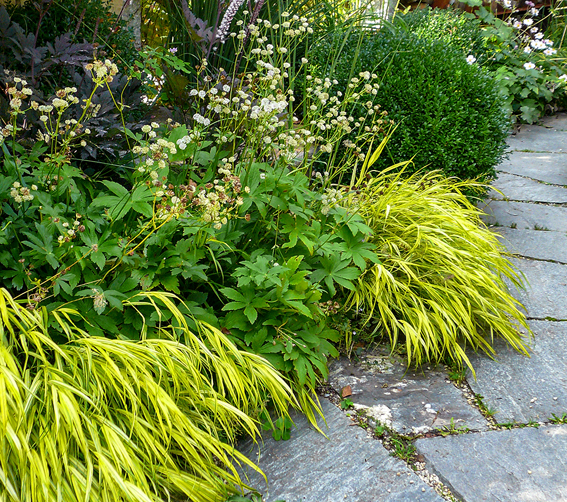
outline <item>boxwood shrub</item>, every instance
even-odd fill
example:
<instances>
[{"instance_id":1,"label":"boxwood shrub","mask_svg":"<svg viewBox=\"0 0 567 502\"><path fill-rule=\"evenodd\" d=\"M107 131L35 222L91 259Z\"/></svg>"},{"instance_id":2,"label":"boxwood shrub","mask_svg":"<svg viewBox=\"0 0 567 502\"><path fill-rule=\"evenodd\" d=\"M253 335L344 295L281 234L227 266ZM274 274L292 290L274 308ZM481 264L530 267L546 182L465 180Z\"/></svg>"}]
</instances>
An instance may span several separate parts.
<instances>
[{"instance_id":1,"label":"boxwood shrub","mask_svg":"<svg viewBox=\"0 0 567 502\"><path fill-rule=\"evenodd\" d=\"M473 14L457 9L450 8L444 9L432 9L428 7L422 9L418 9L405 13L399 13L393 21L398 29L410 31L420 38L439 41L461 50L465 55L474 54L479 61L483 61L490 56L490 50L487 46L487 36L483 29L480 19Z\"/></svg>"},{"instance_id":2,"label":"boxwood shrub","mask_svg":"<svg viewBox=\"0 0 567 502\"><path fill-rule=\"evenodd\" d=\"M461 50L440 41L425 40L410 32L398 29L352 33L346 37L337 34L318 43L310 55L312 64L321 77L329 77L339 82L335 89L345 91L351 77L359 78L359 73L369 71L378 74L381 80L380 87L373 104L379 104L398 125L388 144L386 150L374 167L380 170L398 162L414 158L413 171L425 168L429 170L440 169L447 175L465 179L477 178L484 181L495 177L495 167L504 157L510 122L497 87L488 73L477 65L468 64ZM362 103L352 111L357 118L366 112ZM331 61L327 56L334 52L335 56Z\"/></svg>"}]
</instances>

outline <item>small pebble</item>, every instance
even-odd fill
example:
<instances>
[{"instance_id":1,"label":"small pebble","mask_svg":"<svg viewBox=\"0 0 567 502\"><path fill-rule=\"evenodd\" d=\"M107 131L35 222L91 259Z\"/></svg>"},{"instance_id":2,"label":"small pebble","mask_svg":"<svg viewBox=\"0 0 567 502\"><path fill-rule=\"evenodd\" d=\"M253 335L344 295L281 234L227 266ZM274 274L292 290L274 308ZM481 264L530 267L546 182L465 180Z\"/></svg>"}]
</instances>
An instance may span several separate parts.
<instances>
[{"instance_id":1,"label":"small pebble","mask_svg":"<svg viewBox=\"0 0 567 502\"><path fill-rule=\"evenodd\" d=\"M526 471L529 473L527 474L532 474L532 471L530 470Z\"/></svg>"},{"instance_id":2,"label":"small pebble","mask_svg":"<svg viewBox=\"0 0 567 502\"><path fill-rule=\"evenodd\" d=\"M422 492L425 492L425 488L423 486L422 488Z\"/></svg>"},{"instance_id":3,"label":"small pebble","mask_svg":"<svg viewBox=\"0 0 567 502\"><path fill-rule=\"evenodd\" d=\"M414 480L411 480L409 481L411 485L412 484L414 483Z\"/></svg>"},{"instance_id":4,"label":"small pebble","mask_svg":"<svg viewBox=\"0 0 567 502\"><path fill-rule=\"evenodd\" d=\"M557 397L553 397L553 400L558 400L558 398Z\"/></svg>"}]
</instances>

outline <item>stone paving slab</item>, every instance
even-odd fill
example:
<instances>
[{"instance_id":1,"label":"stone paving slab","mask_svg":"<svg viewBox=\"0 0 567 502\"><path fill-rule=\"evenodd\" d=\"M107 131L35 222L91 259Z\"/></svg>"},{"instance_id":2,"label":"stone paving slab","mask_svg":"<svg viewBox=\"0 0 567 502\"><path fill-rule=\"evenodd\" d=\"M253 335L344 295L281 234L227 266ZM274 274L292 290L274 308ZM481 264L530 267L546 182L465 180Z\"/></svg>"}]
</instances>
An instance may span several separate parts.
<instances>
[{"instance_id":1,"label":"stone paving slab","mask_svg":"<svg viewBox=\"0 0 567 502\"><path fill-rule=\"evenodd\" d=\"M554 129L556 130L567 131L567 114L561 113L556 115L543 117L541 121L542 126Z\"/></svg>"},{"instance_id":2,"label":"stone paving slab","mask_svg":"<svg viewBox=\"0 0 567 502\"><path fill-rule=\"evenodd\" d=\"M367 436L366 432L348 419L343 412L323 398L321 402L328 428L321 424L329 439L312 428L303 417L294 417L296 428L292 430L291 440L275 442L271 437L265 439L265 444L260 447L260 466L268 479L269 487L266 502L281 500L289 502L444 502L441 498L400 460L392 457L380 442ZM250 475L250 484L264 494L266 490L265 479L253 471ZM248 444L240 449L253 460L257 460L257 448Z\"/></svg>"},{"instance_id":3,"label":"stone paving slab","mask_svg":"<svg viewBox=\"0 0 567 502\"><path fill-rule=\"evenodd\" d=\"M497 168L498 171L529 177L541 181L558 185L567 185L567 154L555 153L540 153L518 152L515 151L510 153L509 159L502 162Z\"/></svg>"},{"instance_id":4,"label":"stone paving slab","mask_svg":"<svg viewBox=\"0 0 567 502\"><path fill-rule=\"evenodd\" d=\"M498 227L493 229L500 237L509 252L525 257L543 260L553 260L567 264L567 234L560 232L519 229L514 229L507 227Z\"/></svg>"},{"instance_id":5,"label":"stone paving slab","mask_svg":"<svg viewBox=\"0 0 567 502\"><path fill-rule=\"evenodd\" d=\"M567 139L564 131L558 131L541 126L534 125L530 126L523 126L520 132L514 136L510 136L507 140L508 146L513 150L526 150L534 152L548 152L567 153Z\"/></svg>"},{"instance_id":6,"label":"stone paving slab","mask_svg":"<svg viewBox=\"0 0 567 502\"><path fill-rule=\"evenodd\" d=\"M552 231L567 232L567 207L545 205L521 202L514 202L491 200L487 200L477 206L486 213L481 217L488 225L505 226L509 227L514 224L518 229L533 229L544 228Z\"/></svg>"},{"instance_id":7,"label":"stone paving slab","mask_svg":"<svg viewBox=\"0 0 567 502\"><path fill-rule=\"evenodd\" d=\"M428 467L439 475L452 490L466 502L567 502L567 425L536 428L528 428L431 438L418 440L416 444L418 451L425 456Z\"/></svg>"},{"instance_id":8,"label":"stone paving slab","mask_svg":"<svg viewBox=\"0 0 567 502\"><path fill-rule=\"evenodd\" d=\"M504 173L500 173L497 180L492 183L493 187L500 191L491 190L487 197L498 200L507 199L515 201L533 202L556 203L562 204L567 203L567 187L548 185L531 179L516 175Z\"/></svg>"},{"instance_id":9,"label":"stone paving slab","mask_svg":"<svg viewBox=\"0 0 567 502\"><path fill-rule=\"evenodd\" d=\"M437 369L424 367L423 371L407 370L405 364L388 356L372 354L365 354L357 364L344 358L332 362L329 367L329 382L340 395L342 389L348 385L353 389L351 399L357 408L363 408L369 418L387 425L402 434L421 433L435 429L442 429L451 424L451 418L456 427L466 427L473 430L488 430L487 421L476 408L469 405L462 392L453 385L445 372Z\"/></svg>"},{"instance_id":10,"label":"stone paving slab","mask_svg":"<svg viewBox=\"0 0 567 502\"><path fill-rule=\"evenodd\" d=\"M473 392L483 395L483 402L490 408L496 411L494 417L498 423L516 422L527 423L531 420L538 421L548 421L554 414L560 417L567 412L567 322L529 321L529 325L534 333L534 338L528 341L530 348L530 358L518 353L502 341L494 343L497 360L493 360L483 355L475 354L469 356L476 373L476 382L471 376L468 380Z\"/></svg>"},{"instance_id":11,"label":"stone paving slab","mask_svg":"<svg viewBox=\"0 0 567 502\"><path fill-rule=\"evenodd\" d=\"M517 270L524 274L527 284L526 289L522 290L511 288L511 294L524 305L528 317L542 319L549 317L555 319L567 319L567 265L542 261L514 258L510 259Z\"/></svg>"}]
</instances>

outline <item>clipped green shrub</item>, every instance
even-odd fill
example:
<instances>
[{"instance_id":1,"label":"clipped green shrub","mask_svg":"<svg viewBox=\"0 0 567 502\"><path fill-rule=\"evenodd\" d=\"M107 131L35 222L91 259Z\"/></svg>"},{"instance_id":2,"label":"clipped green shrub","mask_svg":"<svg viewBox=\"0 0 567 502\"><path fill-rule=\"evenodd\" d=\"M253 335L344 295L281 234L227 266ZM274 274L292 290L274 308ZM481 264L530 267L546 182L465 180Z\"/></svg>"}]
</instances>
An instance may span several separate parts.
<instances>
[{"instance_id":1,"label":"clipped green shrub","mask_svg":"<svg viewBox=\"0 0 567 502\"><path fill-rule=\"evenodd\" d=\"M505 141L510 125L507 113L503 109L499 92L489 74L478 66L469 64L461 52L443 43L426 40L408 32L383 30L379 32L354 33L346 40L341 36L325 40L318 45L311 59L314 66L319 68L320 76L336 79L344 90L349 86L351 78L359 78L360 73L367 71L377 73L381 79L380 87L372 102L381 106L398 125L387 146L385 153L373 167L381 170L393 164L413 158L416 169L440 169L446 175L466 179L477 178L488 180L495 176L495 166L503 159L506 146ZM368 102L361 103L351 111L355 118L368 114ZM327 63L327 54L341 49L333 65Z\"/></svg>"},{"instance_id":2,"label":"clipped green shrub","mask_svg":"<svg viewBox=\"0 0 567 502\"><path fill-rule=\"evenodd\" d=\"M545 27L553 27L560 15L558 10L545 15L539 8L526 11L513 11L500 18L482 6L473 14L454 9L428 9L418 10L397 16L395 22L397 29L413 32L417 37L433 41L441 41L461 51L473 64L480 65L493 74L495 85L502 90L504 106L513 119L531 123L536 122L544 113L555 110L565 102L567 62L565 50L562 46L560 33L554 40L550 34L554 31Z\"/></svg>"},{"instance_id":3,"label":"clipped green shrub","mask_svg":"<svg viewBox=\"0 0 567 502\"><path fill-rule=\"evenodd\" d=\"M527 354L517 328L521 326L530 332L523 313L517 308L521 305L508 293L507 282L521 288L521 278L515 271L496 235L489 231L479 218L480 211L469 202L462 192L469 184L446 179L439 172L417 173L406 179L400 174L387 173L372 179L362 191L358 209L374 232L369 241L377 246L380 262L369 267L357 280L357 290L349 295L349 307L363 308L367 321L376 324L375 332L388 336L392 345L405 344L408 362L420 363L448 359L459 364L464 363L474 371L465 351L469 348L495 354L491 344L495 337L501 337L517 350Z\"/></svg>"},{"instance_id":4,"label":"clipped green shrub","mask_svg":"<svg viewBox=\"0 0 567 502\"><path fill-rule=\"evenodd\" d=\"M486 36L480 21L475 15L458 9L432 9L428 7L423 9L418 9L405 13L399 13L393 21L398 29L409 31L421 38L433 41L438 41L461 50L465 55L474 54L479 62L488 51Z\"/></svg>"}]
</instances>

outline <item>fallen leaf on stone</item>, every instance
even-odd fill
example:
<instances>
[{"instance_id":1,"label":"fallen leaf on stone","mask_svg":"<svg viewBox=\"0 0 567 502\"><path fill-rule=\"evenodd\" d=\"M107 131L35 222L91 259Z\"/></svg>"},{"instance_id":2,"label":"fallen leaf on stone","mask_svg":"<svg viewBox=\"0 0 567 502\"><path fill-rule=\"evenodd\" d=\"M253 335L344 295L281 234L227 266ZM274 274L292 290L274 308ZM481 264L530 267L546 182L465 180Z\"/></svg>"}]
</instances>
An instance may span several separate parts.
<instances>
[{"instance_id":1,"label":"fallen leaf on stone","mask_svg":"<svg viewBox=\"0 0 567 502\"><path fill-rule=\"evenodd\" d=\"M341 393L342 397L344 398L348 397L352 395L352 390L350 385L346 385L348 386L343 387Z\"/></svg>"}]
</instances>

